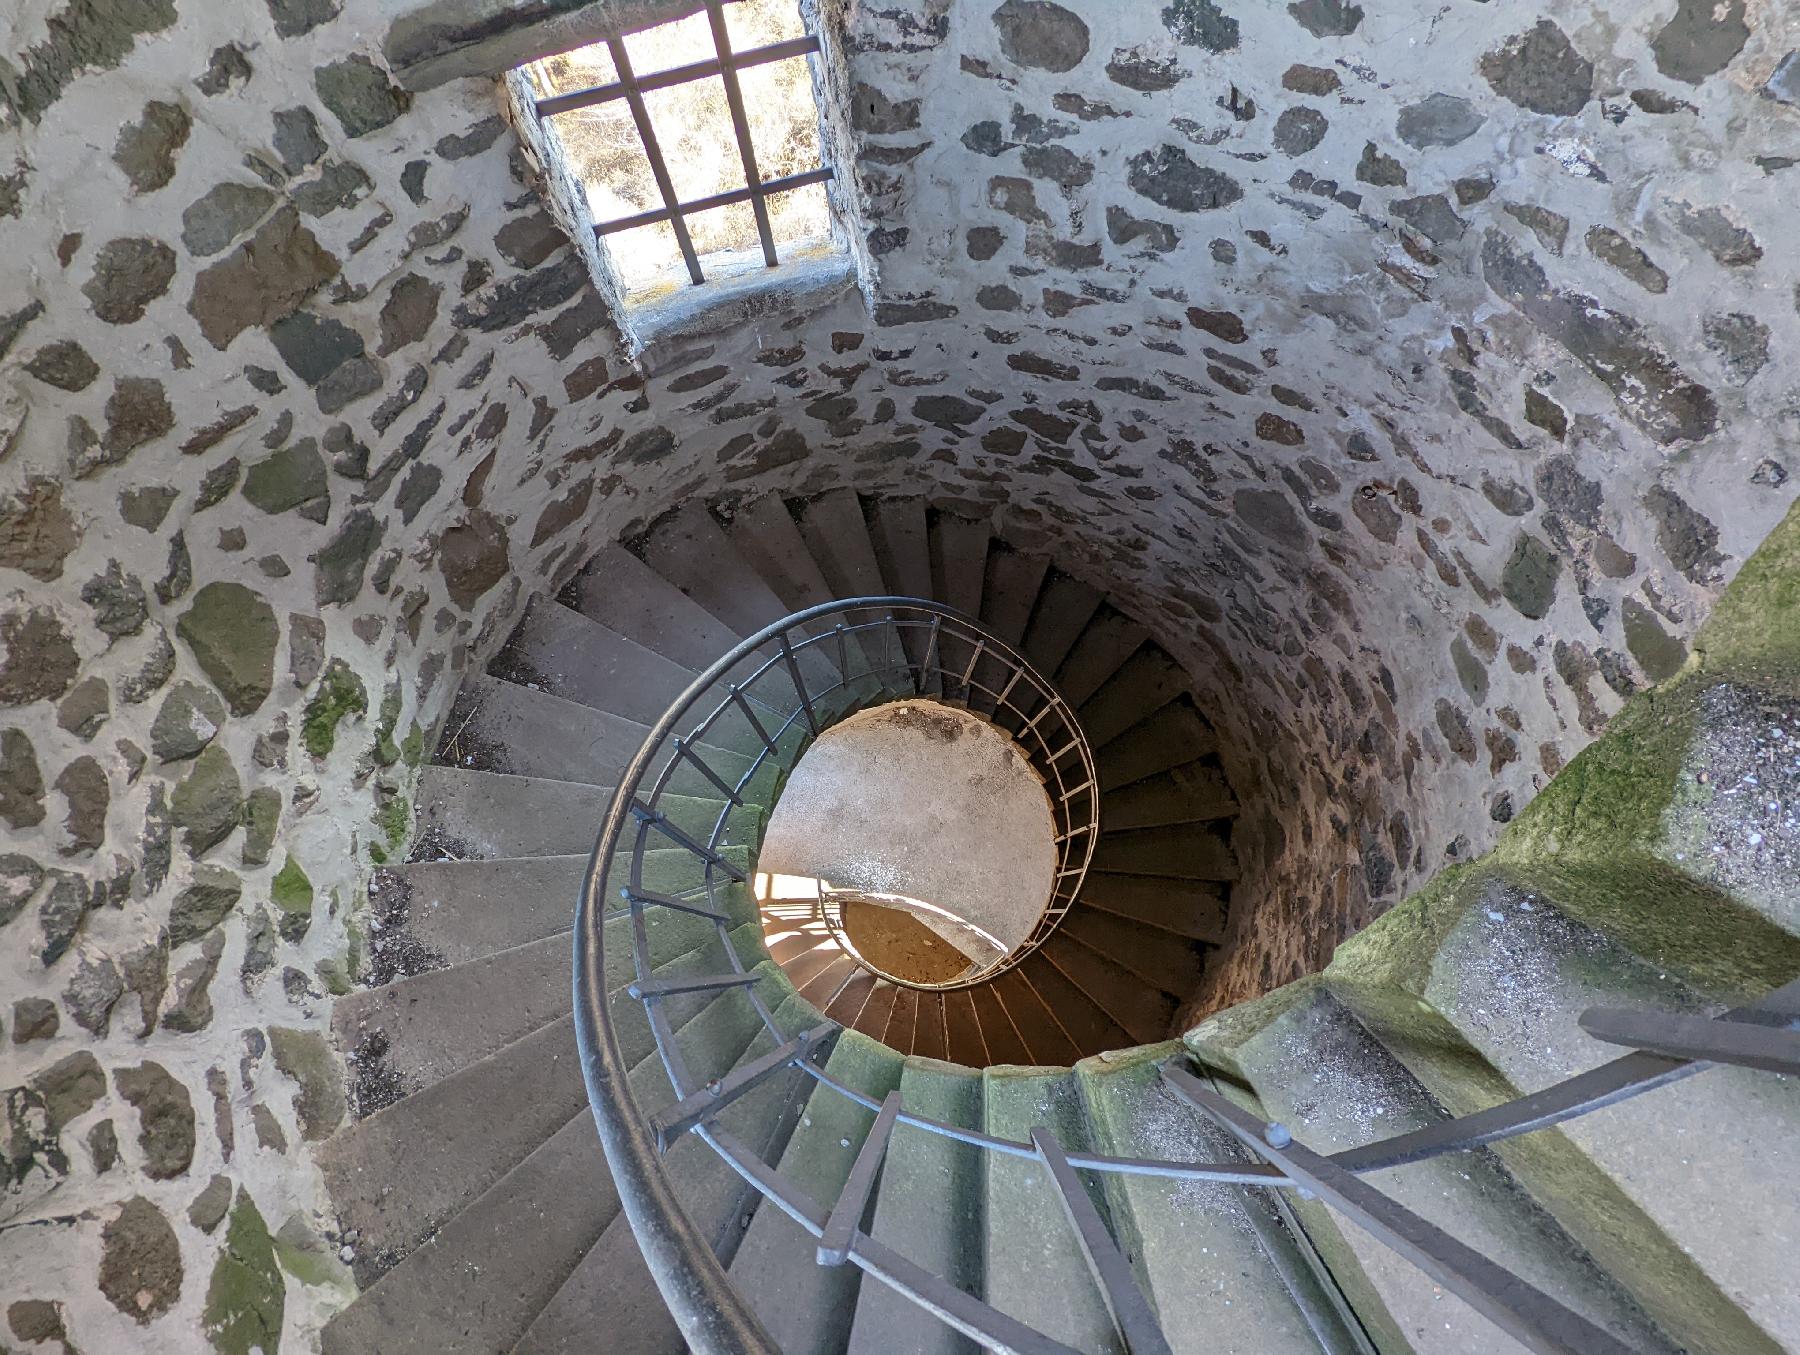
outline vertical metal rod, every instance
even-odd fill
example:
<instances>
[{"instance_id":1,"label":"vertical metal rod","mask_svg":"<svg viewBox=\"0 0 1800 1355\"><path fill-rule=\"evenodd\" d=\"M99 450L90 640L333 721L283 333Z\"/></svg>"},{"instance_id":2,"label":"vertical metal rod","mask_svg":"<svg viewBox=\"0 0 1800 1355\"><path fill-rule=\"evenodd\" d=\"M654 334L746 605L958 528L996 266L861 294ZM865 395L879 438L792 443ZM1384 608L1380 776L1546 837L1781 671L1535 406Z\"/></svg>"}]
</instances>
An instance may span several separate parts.
<instances>
[{"instance_id":1,"label":"vertical metal rod","mask_svg":"<svg viewBox=\"0 0 1800 1355\"><path fill-rule=\"evenodd\" d=\"M814 709L796 659L785 632L780 638L780 650L801 702L811 734L817 738L820 729Z\"/></svg>"},{"instance_id":2,"label":"vertical metal rod","mask_svg":"<svg viewBox=\"0 0 1800 1355\"><path fill-rule=\"evenodd\" d=\"M1327 1204L1384 1243L1537 1355L1630 1355L1630 1348L1601 1328L1403 1206L1365 1180L1295 1142L1284 1126L1266 1123L1205 1086L1185 1070L1167 1066L1163 1075L1173 1089L1254 1151L1285 1171L1294 1183L1314 1192Z\"/></svg>"},{"instance_id":3,"label":"vertical metal rod","mask_svg":"<svg viewBox=\"0 0 1800 1355\"><path fill-rule=\"evenodd\" d=\"M833 626L836 641L838 658L838 670L847 687L850 679L846 633L844 625L840 621Z\"/></svg>"},{"instance_id":4,"label":"vertical metal rod","mask_svg":"<svg viewBox=\"0 0 1800 1355\"><path fill-rule=\"evenodd\" d=\"M681 210L680 204L653 128L642 93L637 86L623 36L608 38L608 46L646 153L653 176L660 192L692 283L698 286L705 280Z\"/></svg>"},{"instance_id":5,"label":"vertical metal rod","mask_svg":"<svg viewBox=\"0 0 1800 1355\"><path fill-rule=\"evenodd\" d=\"M719 60L727 104L740 153L746 184L752 194L750 199L765 263L768 268L777 267L777 258L765 200L760 190L760 177L721 0L707 0L708 15Z\"/></svg>"},{"instance_id":6,"label":"vertical metal rod","mask_svg":"<svg viewBox=\"0 0 1800 1355\"><path fill-rule=\"evenodd\" d=\"M779 757L779 749L756 716L749 702L736 685L730 685L728 689L732 698L739 706L752 728L761 740L771 756Z\"/></svg>"},{"instance_id":7,"label":"vertical metal rod","mask_svg":"<svg viewBox=\"0 0 1800 1355\"><path fill-rule=\"evenodd\" d=\"M673 741L676 756L685 759L698 770L736 807L742 807L743 803L742 797L730 786L698 755L694 753L689 745L677 736Z\"/></svg>"},{"instance_id":8,"label":"vertical metal rod","mask_svg":"<svg viewBox=\"0 0 1800 1355\"><path fill-rule=\"evenodd\" d=\"M1130 1355L1170 1355L1170 1347L1123 1253L1117 1246L1054 1135L1041 1125L1030 1130L1031 1141L1059 1192L1065 1210L1113 1320Z\"/></svg>"},{"instance_id":9,"label":"vertical metal rod","mask_svg":"<svg viewBox=\"0 0 1800 1355\"><path fill-rule=\"evenodd\" d=\"M901 1107L901 1093L896 1089L889 1092L876 1119L860 1149L818 1242L817 1263L823 1266L838 1266L847 1263L854 1232L862 1218Z\"/></svg>"}]
</instances>

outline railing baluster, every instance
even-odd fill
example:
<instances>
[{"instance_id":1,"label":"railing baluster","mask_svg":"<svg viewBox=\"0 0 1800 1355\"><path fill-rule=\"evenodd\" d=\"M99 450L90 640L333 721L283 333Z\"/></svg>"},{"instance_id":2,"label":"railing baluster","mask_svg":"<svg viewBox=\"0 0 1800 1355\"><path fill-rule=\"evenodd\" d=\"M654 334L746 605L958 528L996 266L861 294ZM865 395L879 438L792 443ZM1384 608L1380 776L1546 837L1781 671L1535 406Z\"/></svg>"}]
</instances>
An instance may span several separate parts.
<instances>
[{"instance_id":1,"label":"railing baluster","mask_svg":"<svg viewBox=\"0 0 1800 1355\"><path fill-rule=\"evenodd\" d=\"M811 734L816 738L820 732L820 727L807 689L785 631L780 638L780 649L790 675L800 699Z\"/></svg>"},{"instance_id":2,"label":"railing baluster","mask_svg":"<svg viewBox=\"0 0 1800 1355\"><path fill-rule=\"evenodd\" d=\"M665 979L647 978L634 981L628 985L627 990L632 997L642 1000L693 992L716 991L753 984L756 980L756 975L748 973L716 975L682 976Z\"/></svg>"},{"instance_id":3,"label":"railing baluster","mask_svg":"<svg viewBox=\"0 0 1800 1355\"><path fill-rule=\"evenodd\" d=\"M1596 1007L1588 1009L1578 1018L1582 1029L1598 1040L1665 1056L1731 1064L1780 1073L1800 1073L1800 1035L1787 1028L1749 1022L1661 1012Z\"/></svg>"},{"instance_id":4,"label":"railing baluster","mask_svg":"<svg viewBox=\"0 0 1800 1355\"><path fill-rule=\"evenodd\" d=\"M837 648L838 662L838 670L844 683L848 685L850 678L850 671L848 658L847 633L843 623L837 622L833 628Z\"/></svg>"},{"instance_id":5,"label":"railing baluster","mask_svg":"<svg viewBox=\"0 0 1800 1355\"><path fill-rule=\"evenodd\" d=\"M708 1083L698 1091L651 1116L651 1124L656 1134L659 1150L665 1152L681 1136L784 1069L811 1055L840 1028L833 1023L825 1023L803 1032L785 1044L753 1061L734 1069L725 1076Z\"/></svg>"},{"instance_id":6,"label":"railing baluster","mask_svg":"<svg viewBox=\"0 0 1800 1355\"><path fill-rule=\"evenodd\" d=\"M889 1092L875 1121L861 1147L819 1239L816 1253L818 1265L839 1267L848 1261L853 1234L863 1216L901 1107L901 1094L897 1089Z\"/></svg>"},{"instance_id":7,"label":"railing baluster","mask_svg":"<svg viewBox=\"0 0 1800 1355\"><path fill-rule=\"evenodd\" d=\"M931 619L926 646L919 665L921 692L927 683L931 667L936 662L940 639L941 617L934 612Z\"/></svg>"},{"instance_id":8,"label":"railing baluster","mask_svg":"<svg viewBox=\"0 0 1800 1355\"><path fill-rule=\"evenodd\" d=\"M748 876L744 871L716 852L699 843L668 820L662 813L634 800L631 811L645 829L654 828L659 832L739 883L747 882ZM643 849L640 836L640 847L634 858L634 872L638 867ZM641 877L634 875L633 888L641 886Z\"/></svg>"},{"instance_id":9,"label":"railing baluster","mask_svg":"<svg viewBox=\"0 0 1800 1355\"><path fill-rule=\"evenodd\" d=\"M1056 1138L1044 1127L1033 1127L1030 1132L1031 1142L1057 1189L1084 1256L1129 1355L1170 1355L1170 1348L1149 1303L1132 1273L1130 1263L1119 1249Z\"/></svg>"},{"instance_id":10,"label":"railing baluster","mask_svg":"<svg viewBox=\"0 0 1800 1355\"><path fill-rule=\"evenodd\" d=\"M699 771L736 807L742 807L744 802L740 794L723 780L685 741L678 737L673 740L676 756L684 758Z\"/></svg>"},{"instance_id":11,"label":"railing baluster","mask_svg":"<svg viewBox=\"0 0 1800 1355\"><path fill-rule=\"evenodd\" d=\"M729 924L732 920L729 915L693 901L654 891L633 889L626 886L620 890L621 897L635 908L650 906L662 906L704 917L723 924Z\"/></svg>"},{"instance_id":12,"label":"railing baluster","mask_svg":"<svg viewBox=\"0 0 1800 1355\"><path fill-rule=\"evenodd\" d=\"M742 691L735 685L729 685L730 699L737 704L754 731L760 739L771 756L779 756L779 749L756 716L749 702Z\"/></svg>"},{"instance_id":13,"label":"railing baluster","mask_svg":"<svg viewBox=\"0 0 1800 1355\"><path fill-rule=\"evenodd\" d=\"M1631 1355L1631 1349L1609 1333L1411 1211L1368 1182L1297 1143L1283 1126L1264 1122L1203 1085L1185 1070L1166 1066L1163 1074L1175 1091L1250 1148L1283 1169L1290 1179L1382 1241L1530 1350L1543 1355Z\"/></svg>"}]
</instances>

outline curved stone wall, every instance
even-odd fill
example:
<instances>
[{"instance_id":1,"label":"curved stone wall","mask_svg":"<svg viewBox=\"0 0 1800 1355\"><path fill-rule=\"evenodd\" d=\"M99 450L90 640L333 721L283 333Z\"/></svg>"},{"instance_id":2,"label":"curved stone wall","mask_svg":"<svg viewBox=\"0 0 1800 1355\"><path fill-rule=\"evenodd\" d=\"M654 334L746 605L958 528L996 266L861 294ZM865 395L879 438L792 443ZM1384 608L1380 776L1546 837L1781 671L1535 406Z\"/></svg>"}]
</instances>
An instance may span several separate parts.
<instances>
[{"instance_id":1,"label":"curved stone wall","mask_svg":"<svg viewBox=\"0 0 1800 1355\"><path fill-rule=\"evenodd\" d=\"M407 92L386 73L377 6L289 0L246 6L32 0L12 23L0 142L0 908L7 1140L0 1251L12 1335L106 1349L305 1347L347 1284L303 1154L343 1113L324 1014L356 964L368 867L403 843L410 770L464 670L498 643L527 592L553 586L593 548L696 492L908 487L981 509L1118 592L1191 667L1233 744L1247 878L1233 897L1241 942L1197 1005L1214 1007L1319 967L1335 943L1445 863L1477 852L1636 687L1672 672L1719 587L1793 499L1796 263L1788 245L1800 110L1800 19L1769 6L1667 0L1634 9L1290 3L819 5L841 42L859 156L840 176L863 222L871 291L653 350L630 366L491 80Z\"/></svg>"}]
</instances>

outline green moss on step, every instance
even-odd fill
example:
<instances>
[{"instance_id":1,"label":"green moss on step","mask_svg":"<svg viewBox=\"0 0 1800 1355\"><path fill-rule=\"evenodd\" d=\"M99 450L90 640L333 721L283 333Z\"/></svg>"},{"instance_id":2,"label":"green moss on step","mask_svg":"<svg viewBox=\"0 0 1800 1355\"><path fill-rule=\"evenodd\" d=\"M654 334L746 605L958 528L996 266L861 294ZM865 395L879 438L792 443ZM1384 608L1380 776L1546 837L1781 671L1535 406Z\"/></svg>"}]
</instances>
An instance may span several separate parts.
<instances>
[{"instance_id":1,"label":"green moss on step","mask_svg":"<svg viewBox=\"0 0 1800 1355\"><path fill-rule=\"evenodd\" d=\"M213 1347L223 1355L250 1355L253 1350L265 1355L277 1355L285 1303L285 1287L269 1230L248 1192L240 1187L229 1220L225 1243L212 1272L201 1325Z\"/></svg>"},{"instance_id":2,"label":"green moss on step","mask_svg":"<svg viewBox=\"0 0 1800 1355\"><path fill-rule=\"evenodd\" d=\"M346 716L363 714L367 708L367 692L361 680L343 659L333 659L327 665L319 680L318 688L304 709L301 726L301 743L311 755L323 759L334 749L337 726Z\"/></svg>"},{"instance_id":3,"label":"green moss on step","mask_svg":"<svg viewBox=\"0 0 1800 1355\"><path fill-rule=\"evenodd\" d=\"M1741 568L1696 636L1694 648L1702 664L1712 672L1752 678L1759 672L1776 672L1791 676L1800 668L1800 504L1795 504Z\"/></svg>"}]
</instances>

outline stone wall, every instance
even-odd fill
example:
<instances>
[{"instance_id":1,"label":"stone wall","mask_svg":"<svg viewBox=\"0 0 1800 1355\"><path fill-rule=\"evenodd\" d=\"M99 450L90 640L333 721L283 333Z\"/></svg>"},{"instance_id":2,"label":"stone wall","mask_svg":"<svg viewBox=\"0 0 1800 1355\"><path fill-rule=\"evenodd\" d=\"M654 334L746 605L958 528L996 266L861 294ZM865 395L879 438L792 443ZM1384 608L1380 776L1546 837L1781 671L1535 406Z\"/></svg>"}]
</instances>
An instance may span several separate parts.
<instances>
[{"instance_id":1,"label":"stone wall","mask_svg":"<svg viewBox=\"0 0 1800 1355\"><path fill-rule=\"evenodd\" d=\"M105 1349L306 1348L347 1282L304 1152L344 1114L324 1018L357 964L369 868L403 846L411 774L463 671L486 655L532 590L553 586L592 549L693 494L903 486L996 513L1004 529L1117 590L1191 666L1231 741L1248 877L1233 898L1242 941L1200 1002L1214 1006L1318 968L1335 943L1447 861L1476 853L1637 686L1673 671L1720 585L1794 497L1796 276L1787 206L1800 175L1800 19L1742 0L1534 14L1499 5L1284 5L822 4L821 22L841 27L858 162L841 168L876 290L651 352L630 366L490 79L406 91L385 70L386 8L337 1L26 0L0 52L0 279L0 1082L8 1102L0 1264L11 1335Z\"/></svg>"}]
</instances>

